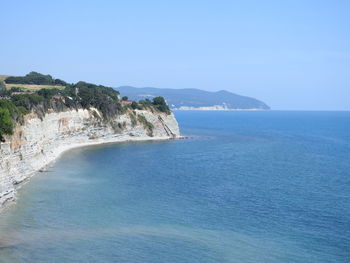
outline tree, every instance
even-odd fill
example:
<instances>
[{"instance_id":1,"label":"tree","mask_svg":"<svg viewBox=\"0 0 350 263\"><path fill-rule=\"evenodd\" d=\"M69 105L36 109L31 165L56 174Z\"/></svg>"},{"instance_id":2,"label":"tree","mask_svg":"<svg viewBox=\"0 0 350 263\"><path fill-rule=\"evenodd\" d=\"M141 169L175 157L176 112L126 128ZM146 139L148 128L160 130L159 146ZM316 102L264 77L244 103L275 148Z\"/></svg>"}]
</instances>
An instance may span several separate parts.
<instances>
[{"instance_id":1,"label":"tree","mask_svg":"<svg viewBox=\"0 0 350 263\"><path fill-rule=\"evenodd\" d=\"M23 77L17 77L11 76L5 79L6 84L7 83L18 84L27 84L46 85L53 85L54 83L53 78L49 75L45 75L35 72L30 72L30 73L26 75Z\"/></svg>"},{"instance_id":2,"label":"tree","mask_svg":"<svg viewBox=\"0 0 350 263\"><path fill-rule=\"evenodd\" d=\"M66 86L68 84L66 82L60 79L55 79L54 82L55 86L56 85Z\"/></svg>"},{"instance_id":3,"label":"tree","mask_svg":"<svg viewBox=\"0 0 350 263\"><path fill-rule=\"evenodd\" d=\"M46 99L50 99L55 95L60 94L60 90L56 88L52 89L41 89L37 92L38 94L39 95L45 98Z\"/></svg>"},{"instance_id":4,"label":"tree","mask_svg":"<svg viewBox=\"0 0 350 263\"><path fill-rule=\"evenodd\" d=\"M153 99L153 104L156 105L166 105L165 99L163 97L159 96L154 98Z\"/></svg>"},{"instance_id":5,"label":"tree","mask_svg":"<svg viewBox=\"0 0 350 263\"><path fill-rule=\"evenodd\" d=\"M6 88L5 84L1 79L0 82L0 95L4 95L6 90Z\"/></svg>"},{"instance_id":6,"label":"tree","mask_svg":"<svg viewBox=\"0 0 350 263\"><path fill-rule=\"evenodd\" d=\"M170 110L164 98L160 96L153 98L153 104L159 111L169 113L170 111Z\"/></svg>"},{"instance_id":7,"label":"tree","mask_svg":"<svg viewBox=\"0 0 350 263\"><path fill-rule=\"evenodd\" d=\"M122 99L122 101L127 101L128 100L128 96L123 96Z\"/></svg>"},{"instance_id":8,"label":"tree","mask_svg":"<svg viewBox=\"0 0 350 263\"><path fill-rule=\"evenodd\" d=\"M131 104L132 109L134 109L134 110L138 108L138 105L134 100Z\"/></svg>"},{"instance_id":9,"label":"tree","mask_svg":"<svg viewBox=\"0 0 350 263\"><path fill-rule=\"evenodd\" d=\"M13 125L10 114L8 110L3 108L0 108L0 142L4 142L5 140L3 136L6 135L12 135L13 133Z\"/></svg>"}]
</instances>

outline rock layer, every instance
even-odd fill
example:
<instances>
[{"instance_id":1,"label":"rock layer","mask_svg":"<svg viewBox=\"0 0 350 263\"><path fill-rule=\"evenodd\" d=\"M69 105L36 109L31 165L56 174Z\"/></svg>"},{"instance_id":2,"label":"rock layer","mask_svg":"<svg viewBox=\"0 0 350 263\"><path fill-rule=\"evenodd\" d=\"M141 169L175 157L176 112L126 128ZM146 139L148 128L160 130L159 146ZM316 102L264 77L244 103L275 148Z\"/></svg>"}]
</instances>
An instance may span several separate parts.
<instances>
[{"instance_id":1,"label":"rock layer","mask_svg":"<svg viewBox=\"0 0 350 263\"><path fill-rule=\"evenodd\" d=\"M143 110L129 111L111 120L107 121L103 120L101 113L95 109L83 109L60 112L53 112L47 113L43 119L39 119L36 115L32 114L26 115L22 126L18 124L13 135L6 138L6 142L0 144L0 208L7 202L15 199L16 195L16 187L35 173L57 158L60 154L69 149L80 146L114 142L145 140L161 140L175 138L180 136L178 124L173 114L155 113Z\"/></svg>"}]
</instances>

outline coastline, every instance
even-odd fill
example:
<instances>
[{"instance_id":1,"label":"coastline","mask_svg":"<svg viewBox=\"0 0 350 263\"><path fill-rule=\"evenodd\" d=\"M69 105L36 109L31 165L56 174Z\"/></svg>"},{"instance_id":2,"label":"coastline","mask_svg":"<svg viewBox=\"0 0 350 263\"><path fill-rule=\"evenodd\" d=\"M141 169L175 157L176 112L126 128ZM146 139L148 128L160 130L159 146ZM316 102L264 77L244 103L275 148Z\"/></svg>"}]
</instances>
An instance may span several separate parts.
<instances>
[{"instance_id":1,"label":"coastline","mask_svg":"<svg viewBox=\"0 0 350 263\"><path fill-rule=\"evenodd\" d=\"M111 124L104 123L95 118L93 113L95 109L85 110L56 112L46 114L43 119L30 115L25 119L25 123L21 126L17 126L15 132L12 136L7 138L7 142L1 145L0 152L0 209L12 201L16 199L16 192L23 184L26 181L36 173L46 169L44 168L56 160L63 153L73 148L96 145L114 143L145 141L160 141L181 138L178 124L173 114L154 113L152 112L139 110L135 111L135 116L143 116L144 122L133 123L133 119L127 114L120 115L113 120ZM152 126L151 135L148 126Z\"/></svg>"},{"instance_id":2,"label":"coastline","mask_svg":"<svg viewBox=\"0 0 350 263\"><path fill-rule=\"evenodd\" d=\"M228 108L217 105L216 106L212 106L194 107L182 106L179 108L172 108L173 111L268 111L271 109L255 108L242 109L236 108Z\"/></svg>"},{"instance_id":3,"label":"coastline","mask_svg":"<svg viewBox=\"0 0 350 263\"><path fill-rule=\"evenodd\" d=\"M136 142L159 141L167 141L181 139L186 139L186 136L178 136L174 138L157 136L158 137L150 137L146 136L140 137L134 137L127 135L129 136L122 136L111 139L94 139L90 141L87 141L68 144L64 144L60 146L55 148L41 163L41 165L36 166L35 170L31 171L24 175L25 179L16 183L12 194L16 194L17 190L24 186L31 178L41 172L45 172L45 169L51 164L55 162L66 152L73 149L106 144L115 144L131 142ZM2 205L0 205L0 213L8 207L16 202L16 198L11 195L9 199L4 201Z\"/></svg>"},{"instance_id":4,"label":"coastline","mask_svg":"<svg viewBox=\"0 0 350 263\"><path fill-rule=\"evenodd\" d=\"M30 177L38 172L40 172L46 167L57 160L61 155L68 151L72 149L98 145L111 144L115 144L129 142L134 142L157 141L163 141L179 139L183 139L185 137L181 136L175 138L159 137L148 137L144 136L146 137L126 138L120 138L103 140L99 139L95 139L87 142L75 143L61 146L57 148L49 155L50 157L47 162L43 162L41 167L27 175L30 176ZM23 182L18 182L21 183Z\"/></svg>"}]
</instances>

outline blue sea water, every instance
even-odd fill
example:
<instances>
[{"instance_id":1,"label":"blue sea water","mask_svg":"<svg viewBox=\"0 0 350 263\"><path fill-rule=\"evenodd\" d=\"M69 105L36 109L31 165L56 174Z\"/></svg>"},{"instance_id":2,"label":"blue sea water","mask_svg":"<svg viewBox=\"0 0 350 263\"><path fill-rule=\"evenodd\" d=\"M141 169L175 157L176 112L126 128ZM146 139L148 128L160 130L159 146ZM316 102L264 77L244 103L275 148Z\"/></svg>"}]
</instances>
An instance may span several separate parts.
<instances>
[{"instance_id":1,"label":"blue sea water","mask_svg":"<svg viewBox=\"0 0 350 263\"><path fill-rule=\"evenodd\" d=\"M20 189L17 203L0 214L0 262L61 262L186 263L266 262L271 263L350 262L350 112L285 112L281 111L247 112L187 112L177 111L176 115L184 135L189 135L189 139L164 142L129 143L88 147L72 150L66 153L44 173L40 173Z\"/></svg>"}]
</instances>

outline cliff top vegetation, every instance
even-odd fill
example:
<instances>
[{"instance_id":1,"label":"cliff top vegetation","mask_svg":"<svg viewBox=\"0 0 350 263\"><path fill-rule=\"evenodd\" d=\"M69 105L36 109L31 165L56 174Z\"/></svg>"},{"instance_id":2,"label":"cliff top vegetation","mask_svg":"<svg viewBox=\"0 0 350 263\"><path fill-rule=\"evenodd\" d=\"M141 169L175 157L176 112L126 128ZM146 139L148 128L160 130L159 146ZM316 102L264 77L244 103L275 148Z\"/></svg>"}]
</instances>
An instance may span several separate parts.
<instances>
[{"instance_id":1,"label":"cliff top vegetation","mask_svg":"<svg viewBox=\"0 0 350 263\"><path fill-rule=\"evenodd\" d=\"M50 109L57 112L69 109L80 109L78 108L88 109L92 107L98 109L103 115L103 119L107 121L112 118L129 110L149 110L153 112L163 112L169 114L170 110L163 97L155 97L153 101L147 100L143 100L138 102L134 101L129 105L122 105L119 92L110 87L88 83L83 81L71 84L59 79L55 79L49 75L45 75L35 72L31 72L23 77L4 76L0 82L0 141L4 141L4 135L12 135L15 123L23 123L23 116L32 112L37 114L41 119Z\"/></svg>"}]
</instances>

